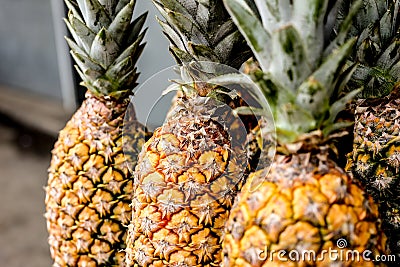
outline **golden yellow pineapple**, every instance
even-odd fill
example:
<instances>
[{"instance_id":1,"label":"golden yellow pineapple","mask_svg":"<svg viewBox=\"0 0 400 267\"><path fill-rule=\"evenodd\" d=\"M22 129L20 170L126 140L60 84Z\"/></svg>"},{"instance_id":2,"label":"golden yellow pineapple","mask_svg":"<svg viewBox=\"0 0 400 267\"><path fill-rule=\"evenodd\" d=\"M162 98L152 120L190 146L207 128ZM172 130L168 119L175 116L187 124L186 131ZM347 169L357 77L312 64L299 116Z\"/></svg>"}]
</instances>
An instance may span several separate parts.
<instances>
[{"instance_id":1,"label":"golden yellow pineapple","mask_svg":"<svg viewBox=\"0 0 400 267\"><path fill-rule=\"evenodd\" d=\"M342 40L350 26L351 19L344 20L339 37L330 43L324 43L333 26L331 17L336 15L334 9L330 9L327 1L272 1L257 1L257 8L260 20L243 0L224 0L225 6L252 49L262 69L254 71L251 75L261 88L260 101L267 100L271 107L276 127L276 134L263 132L265 140L276 141L276 154L270 166L251 173L235 202L226 225L225 238L223 242L224 266L256 267L277 266L374 266L382 263L372 261L375 257L386 253L386 237L382 230L377 205L362 189L335 161L335 140L343 134L343 124L334 122L337 114L344 109L346 104L359 91L353 91L339 99L337 92L342 90L352 71L341 72L355 42L354 38L342 45ZM358 2L350 11L352 17L357 9ZM336 249L336 259L328 253ZM357 258L345 258L350 254Z\"/></svg>"},{"instance_id":2,"label":"golden yellow pineapple","mask_svg":"<svg viewBox=\"0 0 400 267\"><path fill-rule=\"evenodd\" d=\"M358 67L349 83L349 87L353 88L363 86L363 93L355 104L355 118L353 151L349 154L347 168L365 187L367 192L371 194L379 205L379 209L383 216L383 226L386 233L391 251L400 259L400 200L399 196L400 174L400 112L399 108L400 56L400 0L392 1L373 1L369 4L365 4L363 10L358 14L350 35L359 35L356 48L352 60L358 63Z\"/></svg>"},{"instance_id":3,"label":"golden yellow pineapple","mask_svg":"<svg viewBox=\"0 0 400 267\"><path fill-rule=\"evenodd\" d=\"M228 216L234 197L244 178L247 161L244 146L246 131L241 132L240 122L231 111L229 105L235 106L238 99L231 99L230 92L219 92L225 89L212 83L210 80L221 74L225 74L236 71L222 64L238 69L250 55L250 50L219 0L206 1L188 0L183 1L171 0L153 1L166 21L160 23L165 33L171 42L170 50L178 63L182 63L181 72L181 80L175 85L182 91L164 123L145 144L139 158L135 173L135 190L132 203L133 213L127 243L127 266L217 266L221 260L221 239L225 222ZM228 73L223 68L229 68Z\"/></svg>"},{"instance_id":4,"label":"golden yellow pineapple","mask_svg":"<svg viewBox=\"0 0 400 267\"><path fill-rule=\"evenodd\" d=\"M363 258L364 251L372 251L368 256L372 259L376 256L384 253L386 240L377 222L378 214L377 206L373 203L358 185L354 184L349 176L322 152L317 155L310 153L299 153L291 156L277 155L270 169L261 170L251 174L239 197L227 225L227 232L224 243L225 266L331 266L332 260L328 254L329 250L335 250L343 254L346 250L355 252L359 261L346 260L346 255L338 260L342 266L374 266L374 264ZM285 255L277 256L279 251L285 251ZM347 245L343 248L339 242L343 242ZM299 253L299 259L292 253ZM300 258L308 254L310 257Z\"/></svg>"},{"instance_id":5,"label":"golden yellow pineapple","mask_svg":"<svg viewBox=\"0 0 400 267\"><path fill-rule=\"evenodd\" d=\"M216 121L210 120L210 111L216 105L209 103L211 99L203 97L196 97L178 105L183 111L176 114L161 127L157 129L151 139L147 141L139 158L135 176L135 191L133 203L133 215L131 225L132 230L128 240L128 263L138 266L174 266L179 263L189 266L211 266L215 263L220 262L220 239L235 193L243 180L246 161L243 147L233 145L229 137L229 131ZM203 107L197 112L193 112L194 108L199 106Z\"/></svg>"},{"instance_id":6,"label":"golden yellow pineapple","mask_svg":"<svg viewBox=\"0 0 400 267\"><path fill-rule=\"evenodd\" d=\"M75 40L68 40L77 68L88 91L82 105L60 133L53 150L46 192L46 215L50 249L55 266L123 266L125 241L127 233L126 227L131 217L131 198L133 187L133 178L128 168L128 164L134 164L140 147L144 142L144 128L136 121L132 108L127 115L129 97L136 84L137 74L135 64L143 49L142 39L144 35L141 30L145 20L145 14L132 21L135 1L107 1L107 5L100 1L66 1L69 11L67 25ZM125 116L129 116L131 123L124 128L129 130L124 137L130 140L131 145L129 156L124 156L122 145L122 130Z\"/></svg>"}]
</instances>

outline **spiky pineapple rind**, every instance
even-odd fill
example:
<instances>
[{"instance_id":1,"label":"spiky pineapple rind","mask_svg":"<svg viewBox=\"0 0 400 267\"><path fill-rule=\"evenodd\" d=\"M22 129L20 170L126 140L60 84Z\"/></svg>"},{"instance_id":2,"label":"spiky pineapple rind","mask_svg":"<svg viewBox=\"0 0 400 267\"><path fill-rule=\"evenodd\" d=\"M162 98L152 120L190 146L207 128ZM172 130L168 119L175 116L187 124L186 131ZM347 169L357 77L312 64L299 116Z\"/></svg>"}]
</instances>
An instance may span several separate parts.
<instances>
[{"instance_id":1,"label":"spiky pineapple rind","mask_svg":"<svg viewBox=\"0 0 400 267\"><path fill-rule=\"evenodd\" d=\"M225 221L227 220L234 196L243 183L247 162L244 148L235 141L231 141L229 127L236 128L233 122L228 120L229 116L223 115L225 125L213 119L218 104L212 98L196 96L192 99L180 100L173 112L173 116L161 127L156 130L151 138L146 142L140 155L135 174L135 189L132 202L133 212L127 243L127 250L126 262L128 266L150 266L154 265L167 266L181 265L194 266L213 266L221 261L221 240Z\"/></svg>"},{"instance_id":2,"label":"spiky pineapple rind","mask_svg":"<svg viewBox=\"0 0 400 267\"><path fill-rule=\"evenodd\" d=\"M399 138L400 128L399 112L398 107L400 103L398 96L398 89L396 89L388 96L380 99L366 100L360 100L357 106L355 114L354 136L353 151L348 155L347 170L352 173L357 180L361 182L365 189L375 200L379 205L379 210L383 216L383 228L388 237L388 241L391 252L399 256L400 254L400 247L397 241L400 235L400 201L398 197L400 193L399 189L400 177L400 142Z\"/></svg>"},{"instance_id":3,"label":"spiky pineapple rind","mask_svg":"<svg viewBox=\"0 0 400 267\"><path fill-rule=\"evenodd\" d=\"M289 252L293 257L294 251L300 255L296 263L314 266L325 266L337 261L324 255L329 250L357 251L360 255L366 250L371 250L371 258L377 255L386 255L385 241L387 237L380 231L380 222L377 207L372 200L360 187L353 183L351 178L323 153L313 153L304 153L288 156L278 155L268 171L262 170L251 174L236 201L226 227L225 240L223 244L224 266L261 266L266 263L273 264L290 263ZM377 264L360 257L363 266L373 266ZM344 257L339 259L343 265L354 266ZM339 240L345 240L346 246L340 246ZM285 254L276 255L280 251L285 251ZM306 251L309 257L302 257Z\"/></svg>"},{"instance_id":4,"label":"spiky pineapple rind","mask_svg":"<svg viewBox=\"0 0 400 267\"><path fill-rule=\"evenodd\" d=\"M52 152L52 159L49 171L48 184L46 188L46 215L51 255L54 261L54 266L76 266L88 264L92 266L121 266L124 255L122 251L125 247L126 228L131 216L130 204L133 187L133 178L126 165L135 164L138 151L133 151L131 156L124 154L122 143L122 124L125 118L126 104L119 104L112 101L106 103L89 94L83 104L61 132ZM132 149L140 148L144 142L144 134L143 127L137 122L132 121L131 129L133 134L123 138L131 138Z\"/></svg>"}]
</instances>

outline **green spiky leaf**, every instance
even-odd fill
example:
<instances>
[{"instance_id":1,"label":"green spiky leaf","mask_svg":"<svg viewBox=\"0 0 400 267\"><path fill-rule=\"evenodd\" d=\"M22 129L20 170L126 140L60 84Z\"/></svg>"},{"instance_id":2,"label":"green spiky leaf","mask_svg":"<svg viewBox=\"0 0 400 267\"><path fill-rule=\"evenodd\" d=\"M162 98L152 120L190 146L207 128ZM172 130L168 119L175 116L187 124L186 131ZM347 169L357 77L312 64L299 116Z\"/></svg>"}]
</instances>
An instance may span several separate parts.
<instances>
[{"instance_id":1,"label":"green spiky leaf","mask_svg":"<svg viewBox=\"0 0 400 267\"><path fill-rule=\"evenodd\" d=\"M114 41L118 44L121 45L125 36L125 33L128 29L129 28L132 17L134 1L132 1L124 7L116 16L115 18L110 25L108 29L110 36L113 36Z\"/></svg>"},{"instance_id":2,"label":"green spiky leaf","mask_svg":"<svg viewBox=\"0 0 400 267\"><path fill-rule=\"evenodd\" d=\"M84 22L84 20L81 16L77 9L76 10L76 6L75 2L71 2L70 0L64 0L69 11L69 13L72 13L75 18L80 20L80 21Z\"/></svg>"},{"instance_id":3,"label":"green spiky leaf","mask_svg":"<svg viewBox=\"0 0 400 267\"><path fill-rule=\"evenodd\" d=\"M76 53L73 51L71 51L71 54L81 71L85 74L86 77L91 79L94 80L102 76L103 69L93 62L88 58L84 55Z\"/></svg>"},{"instance_id":4,"label":"green spiky leaf","mask_svg":"<svg viewBox=\"0 0 400 267\"><path fill-rule=\"evenodd\" d=\"M252 49L258 61L263 69L266 70L268 69L271 61L271 56L268 50L272 43L270 34L264 29L262 24L258 18L250 8L244 0L224 0L225 5L230 13L232 14L233 21L234 21Z\"/></svg>"},{"instance_id":5,"label":"green spiky leaf","mask_svg":"<svg viewBox=\"0 0 400 267\"><path fill-rule=\"evenodd\" d=\"M109 77L114 80L118 79L118 77L125 75L126 75L126 73L130 71L134 66L133 61L132 63L132 58L128 57L124 58L121 62L119 62L111 67L113 68L108 69L106 73L107 77Z\"/></svg>"},{"instance_id":6,"label":"green spiky leaf","mask_svg":"<svg viewBox=\"0 0 400 267\"><path fill-rule=\"evenodd\" d=\"M104 69L98 64L92 61L87 55L84 50L80 47L72 40L68 38L66 38L67 42L71 48L71 54L76 56L80 59L77 62L78 66L84 71L87 69L91 69L101 73Z\"/></svg>"},{"instance_id":7,"label":"green spiky leaf","mask_svg":"<svg viewBox=\"0 0 400 267\"><path fill-rule=\"evenodd\" d=\"M85 86L94 94L100 97L106 96L120 98L129 97L131 91L136 85L136 81L138 74L135 65L144 48L143 38L146 31L143 27L146 19L147 13L141 15L132 22L135 3L135 0L65 0L69 10L68 18L65 22L74 40L67 38L67 41L71 49L71 54L77 65L76 68L82 80L81 84Z\"/></svg>"},{"instance_id":8,"label":"green spiky leaf","mask_svg":"<svg viewBox=\"0 0 400 267\"><path fill-rule=\"evenodd\" d=\"M299 33L291 24L281 29L273 34L272 43L275 52L272 55L271 61L275 64L268 69L277 81L278 79L283 87L288 88L294 92L297 88L307 77L311 71L311 64L308 60L304 43L303 43Z\"/></svg>"},{"instance_id":9,"label":"green spiky leaf","mask_svg":"<svg viewBox=\"0 0 400 267\"><path fill-rule=\"evenodd\" d=\"M83 47L86 52L86 53L90 53L91 45L93 42L96 35L92 30L87 27L86 26L82 21L73 16L70 16L69 21L65 19L65 22L77 43L78 43Z\"/></svg>"},{"instance_id":10,"label":"green spiky leaf","mask_svg":"<svg viewBox=\"0 0 400 267\"><path fill-rule=\"evenodd\" d=\"M329 0L295 1L255 0L257 11L252 10L244 0L223 0L234 21L250 45L263 71L256 70L251 76L258 85L269 104L273 114L277 131L278 142L285 144L299 141L306 135L314 131L330 133L333 128L341 126L332 121L343 107L343 103L355 96L355 92L337 101L344 86L352 73L352 67L343 72L343 68L355 44L353 39L345 42L351 23L351 16L355 16L356 7L352 7L349 17L343 16L343 25L338 27L338 37L331 42L328 37L331 33L335 32L336 25L333 19L337 16L336 12L339 5Z\"/></svg>"},{"instance_id":11,"label":"green spiky leaf","mask_svg":"<svg viewBox=\"0 0 400 267\"><path fill-rule=\"evenodd\" d=\"M210 61L217 62L220 60L219 59L214 52L214 50L208 46L206 45L196 45L195 43L189 42L188 43L189 52L190 50L192 53L197 55L197 59L201 61L205 61L209 60Z\"/></svg>"},{"instance_id":12,"label":"green spiky leaf","mask_svg":"<svg viewBox=\"0 0 400 267\"><path fill-rule=\"evenodd\" d=\"M185 35L186 39L198 44L210 45L207 39L204 35L200 28L195 22L193 19L187 17L182 14L176 12L170 11L168 14L170 24L171 24L178 28L179 31Z\"/></svg>"},{"instance_id":13,"label":"green spiky leaf","mask_svg":"<svg viewBox=\"0 0 400 267\"><path fill-rule=\"evenodd\" d=\"M321 51L323 51L324 45L323 39L324 35L323 31L324 27L323 21L327 11L328 1L324 0L313 0L309 1L293 1L293 18L292 22L299 31L301 31L301 35L308 53L308 59L313 67L318 64Z\"/></svg>"},{"instance_id":14,"label":"green spiky leaf","mask_svg":"<svg viewBox=\"0 0 400 267\"><path fill-rule=\"evenodd\" d=\"M362 91L362 89L357 89L359 90L354 90L350 92L343 97L336 101L332 104L331 105L329 109L329 115L328 119L324 121L324 126L326 126L323 131L326 136L332 131L331 126L334 125L338 114L345 109L346 105L352 100L356 97L356 95Z\"/></svg>"},{"instance_id":15,"label":"green spiky leaf","mask_svg":"<svg viewBox=\"0 0 400 267\"><path fill-rule=\"evenodd\" d=\"M115 14L119 13L122 9L123 8L129 3L132 1L130 0L118 0L115 8ZM136 0L134 2L134 7L136 3Z\"/></svg>"},{"instance_id":16,"label":"green spiky leaf","mask_svg":"<svg viewBox=\"0 0 400 267\"><path fill-rule=\"evenodd\" d=\"M112 17L115 13L115 7L118 2L119 1L113 0L98 0L101 5L104 6L104 7L108 14L110 14Z\"/></svg>"},{"instance_id":17,"label":"green spiky leaf","mask_svg":"<svg viewBox=\"0 0 400 267\"><path fill-rule=\"evenodd\" d=\"M92 44L91 48L90 57L104 68L107 69L118 56L119 50L119 46L108 31L103 27L96 36Z\"/></svg>"},{"instance_id":18,"label":"green spiky leaf","mask_svg":"<svg viewBox=\"0 0 400 267\"><path fill-rule=\"evenodd\" d=\"M255 0L255 3L259 12L264 28L269 30L271 32L281 27L289 21L292 16L293 9L290 3L290 0L277 0L271 1L259 0Z\"/></svg>"},{"instance_id":19,"label":"green spiky leaf","mask_svg":"<svg viewBox=\"0 0 400 267\"><path fill-rule=\"evenodd\" d=\"M164 10L173 10L176 12L181 14L186 17L190 17L191 15L189 11L178 1L174 1L172 0L170 1L162 1L162 5L161 2L154 2L159 11L163 13L164 13L165 16Z\"/></svg>"},{"instance_id":20,"label":"green spiky leaf","mask_svg":"<svg viewBox=\"0 0 400 267\"><path fill-rule=\"evenodd\" d=\"M84 18L86 24L92 31L97 32L101 30L103 24L104 25L110 25L111 21L111 19L109 15L106 11L104 7L96 0L77 0L79 7Z\"/></svg>"},{"instance_id":21,"label":"green spiky leaf","mask_svg":"<svg viewBox=\"0 0 400 267\"><path fill-rule=\"evenodd\" d=\"M220 25L218 29L215 33L213 37L212 43L217 43L215 44L221 45L221 43L223 43L229 47L230 46L228 41L227 41L224 39L230 35L237 34L241 34L236 30L236 26L233 21L229 20L230 21L227 21L221 25ZM240 40L235 40L234 43L239 42L243 39L242 38L241 36Z\"/></svg>"},{"instance_id":22,"label":"green spiky leaf","mask_svg":"<svg viewBox=\"0 0 400 267\"><path fill-rule=\"evenodd\" d=\"M373 0L363 1L363 6L356 15L353 23L347 38L354 36L358 36L358 39L355 50L350 61L358 63L358 67L348 85L348 89L352 90L360 86L364 86L364 90L359 96L363 98L373 98L385 96L393 89L395 84L400 80L400 75L396 74L396 69L393 73L394 66L398 60L399 51L397 43L400 38L400 11L400 0L385 1ZM350 8L354 5L353 1L344 2L341 7L341 14L348 14Z\"/></svg>"},{"instance_id":23,"label":"green spiky leaf","mask_svg":"<svg viewBox=\"0 0 400 267\"><path fill-rule=\"evenodd\" d=\"M193 60L202 61L211 61L228 65L238 69L251 55L250 51L242 36L238 34L238 30L225 9L222 4L222 0L210 0L206 1L200 0L184 0L180 1L172 0L153 0L156 7L160 12L165 21L159 21L164 33L171 43L170 50L178 63L187 63Z\"/></svg>"},{"instance_id":24,"label":"green spiky leaf","mask_svg":"<svg viewBox=\"0 0 400 267\"><path fill-rule=\"evenodd\" d=\"M349 12L348 13L343 19L343 20L340 24L340 28L337 35L334 40L332 40L324 52L324 57L326 57L330 54L341 45L343 45L346 40L346 38L353 25L353 22L354 18L358 13L359 12L362 5L362 0L358 0L354 2L354 3L350 8Z\"/></svg>"},{"instance_id":25,"label":"green spiky leaf","mask_svg":"<svg viewBox=\"0 0 400 267\"><path fill-rule=\"evenodd\" d=\"M144 28L144 25L146 21L148 14L148 12L145 12L133 21L130 26L128 31L124 33L128 34L127 35L126 39L126 43L125 47L132 43L136 42L142 31L144 35L147 31L147 28Z\"/></svg>"},{"instance_id":26,"label":"green spiky leaf","mask_svg":"<svg viewBox=\"0 0 400 267\"><path fill-rule=\"evenodd\" d=\"M137 61L143 50L144 46L145 45L141 44L145 34L145 32L144 32L137 38L136 42L133 43L122 52L115 60L113 64L112 66L111 64L110 69L111 69L113 65L118 64L118 63L122 61L126 58L128 57L132 57L134 59L134 63L135 65Z\"/></svg>"},{"instance_id":27,"label":"green spiky leaf","mask_svg":"<svg viewBox=\"0 0 400 267\"><path fill-rule=\"evenodd\" d=\"M297 103L307 110L310 110L319 117L323 114L327 107L329 107L330 97L332 94L335 87L335 79L343 66L347 57L351 52L356 40L353 39L348 41L336 51L329 56L326 60L299 88L297 100Z\"/></svg>"}]
</instances>

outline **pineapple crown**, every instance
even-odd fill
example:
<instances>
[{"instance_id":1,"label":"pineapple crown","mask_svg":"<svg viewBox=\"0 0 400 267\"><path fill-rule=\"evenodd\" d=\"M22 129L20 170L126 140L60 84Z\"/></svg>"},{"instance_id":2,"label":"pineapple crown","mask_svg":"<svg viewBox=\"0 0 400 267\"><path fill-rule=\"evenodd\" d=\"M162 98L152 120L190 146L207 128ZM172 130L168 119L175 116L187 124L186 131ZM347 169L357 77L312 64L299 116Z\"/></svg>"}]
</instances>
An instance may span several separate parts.
<instances>
[{"instance_id":1,"label":"pineapple crown","mask_svg":"<svg viewBox=\"0 0 400 267\"><path fill-rule=\"evenodd\" d=\"M139 74L136 67L136 63L144 48L144 43L142 43L146 30L142 31L146 19L147 13L141 15L137 19L133 20L133 16L135 0L64 0L69 10L68 17L65 22L74 40L66 38L71 50L71 54L76 63L76 68L82 80L82 85L86 87L96 96L117 99L125 99L132 93L132 89L138 84L136 82Z\"/></svg>"},{"instance_id":2,"label":"pineapple crown","mask_svg":"<svg viewBox=\"0 0 400 267\"><path fill-rule=\"evenodd\" d=\"M266 98L270 106L275 123L277 141L281 144L295 143L305 139L308 134L318 132L323 139L328 137L331 133L345 125L335 122L336 115L344 108L346 104L359 91L353 91L342 98L338 98L338 91L342 89L355 67L348 68L346 72L341 71L347 56L351 53L355 40L344 41L351 24L352 19L360 5L361 1L352 6L350 13L341 24L336 38L331 43L327 37L334 29L337 5L328 0L289 1L261 0L255 0L256 12L243 0L223 0L233 19L251 47L262 69L251 74L263 92L260 97Z\"/></svg>"},{"instance_id":3,"label":"pineapple crown","mask_svg":"<svg viewBox=\"0 0 400 267\"><path fill-rule=\"evenodd\" d=\"M161 26L170 43L170 50L178 64L185 64L194 61L209 61L224 64L237 69L251 56L251 51L246 42L231 19L223 5L222 0L153 0L155 5L163 16L165 21L158 20Z\"/></svg>"},{"instance_id":4,"label":"pineapple crown","mask_svg":"<svg viewBox=\"0 0 400 267\"><path fill-rule=\"evenodd\" d=\"M348 85L349 89L365 86L359 97L366 98L373 98L385 96L393 89L400 79L400 11L400 0L369 0L363 2L363 6L355 17L347 38L358 37L356 48L352 54L350 64L357 61L358 65ZM349 0L342 0L339 9L337 20L339 22L343 20L347 15L354 1Z\"/></svg>"}]
</instances>

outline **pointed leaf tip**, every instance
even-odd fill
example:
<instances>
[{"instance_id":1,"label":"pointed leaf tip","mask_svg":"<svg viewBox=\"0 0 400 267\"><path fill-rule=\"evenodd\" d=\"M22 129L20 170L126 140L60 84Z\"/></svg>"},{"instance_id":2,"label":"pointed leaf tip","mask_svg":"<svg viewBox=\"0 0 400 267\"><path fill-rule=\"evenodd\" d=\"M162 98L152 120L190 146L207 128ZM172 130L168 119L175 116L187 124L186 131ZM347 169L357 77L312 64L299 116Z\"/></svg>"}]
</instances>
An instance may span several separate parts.
<instances>
[{"instance_id":1,"label":"pointed leaf tip","mask_svg":"<svg viewBox=\"0 0 400 267\"><path fill-rule=\"evenodd\" d=\"M244 0L224 0L224 3L229 13L232 17L232 19L237 26L251 48L255 55L263 70L265 71L269 68L271 57L269 50L271 46L271 37L269 33L263 26L261 22Z\"/></svg>"}]
</instances>

